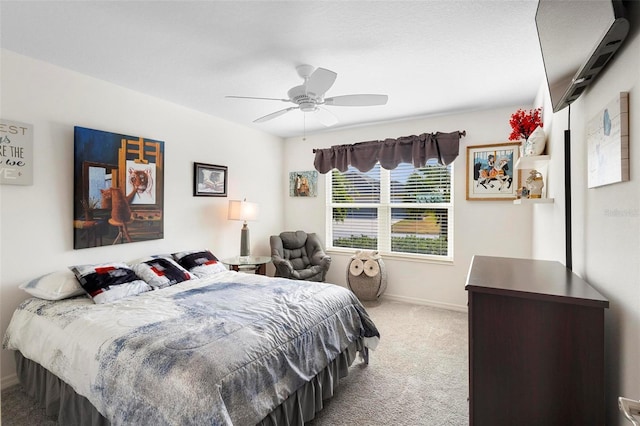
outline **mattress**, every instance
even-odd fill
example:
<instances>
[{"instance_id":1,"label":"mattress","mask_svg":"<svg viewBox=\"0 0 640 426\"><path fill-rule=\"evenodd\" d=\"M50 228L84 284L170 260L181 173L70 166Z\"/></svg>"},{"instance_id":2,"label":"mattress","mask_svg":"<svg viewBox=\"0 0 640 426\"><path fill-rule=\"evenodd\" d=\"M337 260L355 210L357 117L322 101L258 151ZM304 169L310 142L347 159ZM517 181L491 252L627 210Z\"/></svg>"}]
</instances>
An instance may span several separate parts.
<instances>
[{"instance_id":1,"label":"mattress","mask_svg":"<svg viewBox=\"0 0 640 426\"><path fill-rule=\"evenodd\" d=\"M310 382L350 347L364 351L377 345L379 333L363 307L350 290L335 285L266 277L228 271L100 305L83 296L59 301L49 301L33 298L22 303L15 312L3 341L3 347L17 351L53 374L86 399L110 424L195 424L240 425L257 423Z\"/></svg>"}]
</instances>

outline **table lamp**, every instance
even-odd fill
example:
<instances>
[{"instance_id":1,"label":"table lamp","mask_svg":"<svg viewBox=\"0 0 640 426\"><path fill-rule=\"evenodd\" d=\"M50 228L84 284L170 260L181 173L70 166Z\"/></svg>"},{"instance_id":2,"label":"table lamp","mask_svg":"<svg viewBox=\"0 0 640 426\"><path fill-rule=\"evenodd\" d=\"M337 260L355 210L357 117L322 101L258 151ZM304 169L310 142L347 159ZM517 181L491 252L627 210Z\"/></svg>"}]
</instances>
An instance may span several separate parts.
<instances>
[{"instance_id":1,"label":"table lamp","mask_svg":"<svg viewBox=\"0 0 640 426\"><path fill-rule=\"evenodd\" d=\"M245 198L243 201L237 200L229 200L228 219L244 221L241 231L241 240L240 257L250 256L249 231L247 225L247 221L256 220L258 207L256 203L247 202Z\"/></svg>"}]
</instances>

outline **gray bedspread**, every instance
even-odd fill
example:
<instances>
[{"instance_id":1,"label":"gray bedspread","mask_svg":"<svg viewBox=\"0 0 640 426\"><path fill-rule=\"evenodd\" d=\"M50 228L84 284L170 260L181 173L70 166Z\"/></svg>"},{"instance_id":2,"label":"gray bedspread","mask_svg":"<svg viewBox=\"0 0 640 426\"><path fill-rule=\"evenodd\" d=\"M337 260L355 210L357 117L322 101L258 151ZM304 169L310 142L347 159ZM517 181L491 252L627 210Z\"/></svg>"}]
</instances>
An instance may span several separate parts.
<instances>
[{"instance_id":1,"label":"gray bedspread","mask_svg":"<svg viewBox=\"0 0 640 426\"><path fill-rule=\"evenodd\" d=\"M83 298L57 302L29 299L18 308L5 337L4 347L15 349L49 369L86 396L113 425L149 424L160 425L254 425L296 390L320 371L353 341L374 348L380 335L358 300L349 290L335 285L269 278L229 272L132 297L106 305L94 305ZM33 353L43 349L25 347L25 336L65 335L64 342L55 344L36 360ZM84 368L73 364L90 352L94 354ZM42 327L45 322L54 332L31 331L23 327ZM73 346L79 346L81 350L74 353ZM78 337L67 337L68 332Z\"/></svg>"}]
</instances>

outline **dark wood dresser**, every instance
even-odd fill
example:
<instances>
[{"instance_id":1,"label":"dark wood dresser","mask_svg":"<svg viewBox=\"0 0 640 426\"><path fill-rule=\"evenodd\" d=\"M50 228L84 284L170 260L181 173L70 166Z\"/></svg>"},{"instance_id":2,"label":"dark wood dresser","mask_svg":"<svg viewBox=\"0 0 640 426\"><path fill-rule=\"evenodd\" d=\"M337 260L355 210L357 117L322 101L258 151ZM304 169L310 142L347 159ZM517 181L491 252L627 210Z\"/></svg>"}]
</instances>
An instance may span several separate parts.
<instances>
[{"instance_id":1,"label":"dark wood dresser","mask_svg":"<svg viewBox=\"0 0 640 426\"><path fill-rule=\"evenodd\" d=\"M609 307L609 301L587 283L558 262L483 256L474 256L467 279L469 327L470 409L470 426L530 425L543 426L562 425L604 425L604 309Z\"/></svg>"}]
</instances>

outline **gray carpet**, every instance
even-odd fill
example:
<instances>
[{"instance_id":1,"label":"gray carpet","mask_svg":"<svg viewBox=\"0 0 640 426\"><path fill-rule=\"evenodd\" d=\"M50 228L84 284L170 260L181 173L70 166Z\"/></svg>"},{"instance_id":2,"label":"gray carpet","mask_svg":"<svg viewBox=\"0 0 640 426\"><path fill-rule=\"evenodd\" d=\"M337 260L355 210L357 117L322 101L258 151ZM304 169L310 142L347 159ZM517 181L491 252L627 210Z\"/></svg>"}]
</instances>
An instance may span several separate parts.
<instances>
[{"instance_id":1,"label":"gray carpet","mask_svg":"<svg viewBox=\"0 0 640 426\"><path fill-rule=\"evenodd\" d=\"M364 366L358 358L351 367L349 376L342 379L334 397L325 402L325 407L309 425L313 426L357 424L376 425L468 425L468 362L467 315L463 313L397 302L384 301L380 303L366 303L367 309L379 329L382 336L379 347L371 353L370 365ZM17 386L2 391L2 426L55 425L55 419L46 417L43 410Z\"/></svg>"}]
</instances>

